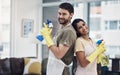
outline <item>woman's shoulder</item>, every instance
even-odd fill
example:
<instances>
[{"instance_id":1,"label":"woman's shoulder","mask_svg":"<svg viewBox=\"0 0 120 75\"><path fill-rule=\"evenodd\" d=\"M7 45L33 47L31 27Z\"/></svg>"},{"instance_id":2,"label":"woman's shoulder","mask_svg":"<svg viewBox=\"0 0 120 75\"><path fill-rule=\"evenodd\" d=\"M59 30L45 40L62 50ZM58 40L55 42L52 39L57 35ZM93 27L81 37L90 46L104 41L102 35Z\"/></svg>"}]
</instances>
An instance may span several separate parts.
<instances>
[{"instance_id":1,"label":"woman's shoulder","mask_svg":"<svg viewBox=\"0 0 120 75\"><path fill-rule=\"evenodd\" d=\"M79 38L78 36L77 41L79 40L80 41L84 40L80 37Z\"/></svg>"},{"instance_id":2,"label":"woman's shoulder","mask_svg":"<svg viewBox=\"0 0 120 75\"><path fill-rule=\"evenodd\" d=\"M78 37L77 40L82 41L80 42L85 41L82 37Z\"/></svg>"},{"instance_id":3,"label":"woman's shoulder","mask_svg":"<svg viewBox=\"0 0 120 75\"><path fill-rule=\"evenodd\" d=\"M78 42L82 44L86 42L85 41L82 37L78 37L76 40L76 42Z\"/></svg>"}]
</instances>

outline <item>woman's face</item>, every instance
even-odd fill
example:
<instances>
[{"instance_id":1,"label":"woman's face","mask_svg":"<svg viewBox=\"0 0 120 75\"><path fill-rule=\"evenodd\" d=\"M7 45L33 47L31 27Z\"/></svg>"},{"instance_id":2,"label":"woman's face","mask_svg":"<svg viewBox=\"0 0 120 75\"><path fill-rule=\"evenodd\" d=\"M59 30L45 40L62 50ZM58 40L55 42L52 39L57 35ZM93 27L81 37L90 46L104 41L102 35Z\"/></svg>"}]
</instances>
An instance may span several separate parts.
<instances>
[{"instance_id":1,"label":"woman's face","mask_svg":"<svg viewBox=\"0 0 120 75\"><path fill-rule=\"evenodd\" d=\"M87 35L88 33L88 27L86 23L82 21L81 21L77 23L77 31L82 35Z\"/></svg>"}]
</instances>

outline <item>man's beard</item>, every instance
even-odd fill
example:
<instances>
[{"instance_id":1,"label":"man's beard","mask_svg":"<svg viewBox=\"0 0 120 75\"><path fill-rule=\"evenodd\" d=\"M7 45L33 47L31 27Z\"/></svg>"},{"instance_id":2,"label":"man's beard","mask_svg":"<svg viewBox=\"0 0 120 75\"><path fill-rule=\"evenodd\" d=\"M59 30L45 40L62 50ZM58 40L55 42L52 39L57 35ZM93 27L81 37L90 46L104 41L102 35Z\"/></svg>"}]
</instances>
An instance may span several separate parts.
<instances>
[{"instance_id":1,"label":"man's beard","mask_svg":"<svg viewBox=\"0 0 120 75\"><path fill-rule=\"evenodd\" d=\"M65 25L70 21L67 20L62 18L62 19L59 18L58 20L60 24ZM60 21L61 20L63 21Z\"/></svg>"}]
</instances>

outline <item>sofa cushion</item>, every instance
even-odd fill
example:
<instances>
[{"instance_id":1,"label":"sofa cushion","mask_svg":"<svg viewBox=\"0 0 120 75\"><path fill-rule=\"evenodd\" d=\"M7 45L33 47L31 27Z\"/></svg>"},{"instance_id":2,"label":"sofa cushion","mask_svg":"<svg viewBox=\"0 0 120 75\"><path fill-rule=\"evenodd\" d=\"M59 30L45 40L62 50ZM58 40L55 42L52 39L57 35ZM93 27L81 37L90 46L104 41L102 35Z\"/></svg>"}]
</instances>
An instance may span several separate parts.
<instances>
[{"instance_id":1,"label":"sofa cushion","mask_svg":"<svg viewBox=\"0 0 120 75\"><path fill-rule=\"evenodd\" d=\"M23 75L24 67L24 58L10 58L10 63L11 67L10 65L12 75Z\"/></svg>"},{"instance_id":2,"label":"sofa cushion","mask_svg":"<svg viewBox=\"0 0 120 75\"><path fill-rule=\"evenodd\" d=\"M0 59L0 75L11 75L10 64L9 59L7 58L3 59Z\"/></svg>"},{"instance_id":3,"label":"sofa cushion","mask_svg":"<svg viewBox=\"0 0 120 75\"><path fill-rule=\"evenodd\" d=\"M35 58L26 58L24 59L25 63L24 71L23 75L28 75L26 74L35 75L40 75L41 73L41 63L39 59Z\"/></svg>"}]
</instances>

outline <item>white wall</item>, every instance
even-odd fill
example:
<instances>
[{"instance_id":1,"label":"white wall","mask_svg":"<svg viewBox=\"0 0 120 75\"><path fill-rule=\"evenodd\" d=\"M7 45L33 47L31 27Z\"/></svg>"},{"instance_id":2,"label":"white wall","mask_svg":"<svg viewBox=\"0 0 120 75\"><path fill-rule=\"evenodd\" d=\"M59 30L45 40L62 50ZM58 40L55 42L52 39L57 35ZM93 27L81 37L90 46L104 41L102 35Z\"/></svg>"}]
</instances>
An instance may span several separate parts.
<instances>
[{"instance_id":1,"label":"white wall","mask_svg":"<svg viewBox=\"0 0 120 75\"><path fill-rule=\"evenodd\" d=\"M36 56L36 45L32 43L30 37L29 38L25 38L21 36L22 30L22 19L33 19L34 21L34 29L33 29L34 31L32 32L36 34L39 28L38 26L39 24L39 14L40 4L40 0L12 0L12 7L10 8L12 8L11 12L12 10L11 14L12 12L11 16L12 14L11 21L11 56L14 57L27 57Z\"/></svg>"}]
</instances>

